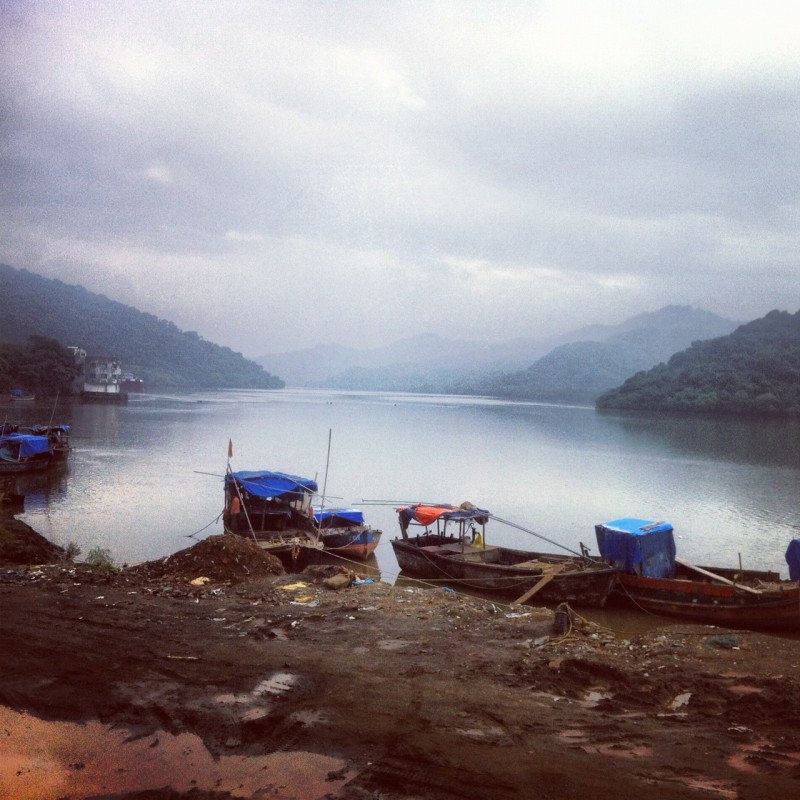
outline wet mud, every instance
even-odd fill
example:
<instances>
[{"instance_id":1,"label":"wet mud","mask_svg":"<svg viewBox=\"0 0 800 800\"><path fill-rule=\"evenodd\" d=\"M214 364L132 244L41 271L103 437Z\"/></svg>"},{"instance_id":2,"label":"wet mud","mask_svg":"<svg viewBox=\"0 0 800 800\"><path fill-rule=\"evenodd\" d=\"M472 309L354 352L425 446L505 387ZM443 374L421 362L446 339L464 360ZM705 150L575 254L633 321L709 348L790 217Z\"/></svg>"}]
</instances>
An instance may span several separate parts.
<instances>
[{"instance_id":1,"label":"wet mud","mask_svg":"<svg viewBox=\"0 0 800 800\"><path fill-rule=\"evenodd\" d=\"M357 798L454 800L458 798L773 798L795 796L800 780L800 642L796 638L665 622L640 633L618 631L591 622L575 608L566 632L556 632L554 608L513 608L450 592L364 581L343 581L340 590L327 589L333 568L286 576L238 542L212 542L172 558L129 569L106 570L65 563L0 569L0 796L34 798Z\"/></svg>"}]
</instances>

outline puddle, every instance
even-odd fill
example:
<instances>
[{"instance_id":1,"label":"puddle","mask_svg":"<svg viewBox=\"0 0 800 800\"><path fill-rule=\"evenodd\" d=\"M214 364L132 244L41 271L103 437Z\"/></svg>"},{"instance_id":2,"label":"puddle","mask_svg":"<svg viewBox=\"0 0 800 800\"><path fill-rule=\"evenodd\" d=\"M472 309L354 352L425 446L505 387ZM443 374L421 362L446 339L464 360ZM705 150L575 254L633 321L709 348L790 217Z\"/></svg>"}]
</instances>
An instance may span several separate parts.
<instances>
[{"instance_id":1,"label":"puddle","mask_svg":"<svg viewBox=\"0 0 800 800\"><path fill-rule=\"evenodd\" d=\"M800 753L790 752L779 752L774 749L772 743L766 740L760 740L753 743L744 745L732 756L728 760L728 764L739 771L752 774L757 774L767 772L778 772L796 769L800 762Z\"/></svg>"},{"instance_id":2,"label":"puddle","mask_svg":"<svg viewBox=\"0 0 800 800\"><path fill-rule=\"evenodd\" d=\"M266 694L273 695L279 695L291 689L298 681L298 676L288 673L275 673L269 678L258 684L253 691L252 694L258 697Z\"/></svg>"},{"instance_id":3,"label":"puddle","mask_svg":"<svg viewBox=\"0 0 800 800\"><path fill-rule=\"evenodd\" d=\"M739 695L759 694L763 692L761 688L743 684L741 685L735 685L729 687L729 691L734 694Z\"/></svg>"},{"instance_id":4,"label":"puddle","mask_svg":"<svg viewBox=\"0 0 800 800\"><path fill-rule=\"evenodd\" d=\"M669 775L662 773L656 776L656 778L668 781L670 783L680 783L691 789L716 795L727 800L735 800L739 795L735 785L729 781L683 776Z\"/></svg>"},{"instance_id":5,"label":"puddle","mask_svg":"<svg viewBox=\"0 0 800 800\"><path fill-rule=\"evenodd\" d=\"M596 708L602 701L611 699L614 695L596 690L589 690L579 702L580 705L585 708Z\"/></svg>"},{"instance_id":6,"label":"puddle","mask_svg":"<svg viewBox=\"0 0 800 800\"><path fill-rule=\"evenodd\" d=\"M676 696L673 700L669 707L671 710L676 711L682 708L687 707L689 703L692 696L692 692L686 692Z\"/></svg>"},{"instance_id":7,"label":"puddle","mask_svg":"<svg viewBox=\"0 0 800 800\"><path fill-rule=\"evenodd\" d=\"M79 800L100 794L111 794L169 787L181 793L192 789L230 793L232 797L268 796L277 800L316 800L332 794L353 776L337 772L345 767L342 760L301 751L273 753L265 756L248 757L229 755L213 758L199 737L192 734L173 735L163 731L136 739L128 729L116 728L93 721L82 724L41 720L28 714L0 707L0 795L18 800L51 800L57 796ZM329 773L337 773L337 780L328 780Z\"/></svg>"},{"instance_id":8,"label":"puddle","mask_svg":"<svg viewBox=\"0 0 800 800\"><path fill-rule=\"evenodd\" d=\"M625 758L646 757L652 755L652 748L648 746L625 741L613 742L602 742L595 739L590 740L587 732L579 729L569 729L560 732L556 737L561 741L579 748L585 752Z\"/></svg>"}]
</instances>

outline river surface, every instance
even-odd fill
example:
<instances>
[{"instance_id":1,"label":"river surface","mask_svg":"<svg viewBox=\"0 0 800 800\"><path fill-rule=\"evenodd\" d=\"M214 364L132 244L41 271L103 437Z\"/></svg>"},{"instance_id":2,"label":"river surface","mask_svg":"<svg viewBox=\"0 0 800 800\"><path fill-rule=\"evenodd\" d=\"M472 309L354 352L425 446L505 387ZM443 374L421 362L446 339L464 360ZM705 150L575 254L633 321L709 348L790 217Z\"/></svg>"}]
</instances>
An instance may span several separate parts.
<instances>
[{"instance_id":1,"label":"river surface","mask_svg":"<svg viewBox=\"0 0 800 800\"><path fill-rule=\"evenodd\" d=\"M800 535L800 423L794 422L597 413L593 408L507 402L484 398L366 392L282 391L222 391L164 395L131 395L127 406L59 405L52 422L71 424L73 452L66 470L15 478L17 492L26 496L22 519L58 545L76 544L85 558L93 548L106 549L117 564L151 560L185 548L208 535L221 533L222 487L230 439L232 469L271 469L317 479L327 505L362 506L369 523L385 532L375 556L383 579L393 583L398 571L390 542L398 530L395 506L412 502L471 502L547 540L492 520L486 535L490 542L546 551L579 550L581 542L597 553L594 524L622 517L669 521L674 525L679 556L697 563L778 570L784 578L789 572L783 555L790 540ZM49 421L52 411L18 403L4 409L5 419L26 424Z\"/></svg>"}]
</instances>

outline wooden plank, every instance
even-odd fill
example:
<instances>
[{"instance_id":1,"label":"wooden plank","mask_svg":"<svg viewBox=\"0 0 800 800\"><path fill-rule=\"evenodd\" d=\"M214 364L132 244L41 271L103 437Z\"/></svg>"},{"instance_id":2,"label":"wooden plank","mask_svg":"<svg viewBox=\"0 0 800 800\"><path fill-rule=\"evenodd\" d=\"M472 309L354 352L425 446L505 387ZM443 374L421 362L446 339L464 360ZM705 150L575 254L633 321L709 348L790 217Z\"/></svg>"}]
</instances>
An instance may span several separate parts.
<instances>
[{"instance_id":1,"label":"wooden plank","mask_svg":"<svg viewBox=\"0 0 800 800\"><path fill-rule=\"evenodd\" d=\"M756 589L728 579L678 558L674 560L683 567L689 570L694 571L706 577L724 584L736 587L738 589L758 595L762 594L761 590Z\"/></svg>"},{"instance_id":2,"label":"wooden plank","mask_svg":"<svg viewBox=\"0 0 800 800\"><path fill-rule=\"evenodd\" d=\"M510 603L512 607L523 603L529 599L534 595L548 583L558 574L564 569L564 565L556 565L551 571L546 574L532 587L520 597Z\"/></svg>"}]
</instances>

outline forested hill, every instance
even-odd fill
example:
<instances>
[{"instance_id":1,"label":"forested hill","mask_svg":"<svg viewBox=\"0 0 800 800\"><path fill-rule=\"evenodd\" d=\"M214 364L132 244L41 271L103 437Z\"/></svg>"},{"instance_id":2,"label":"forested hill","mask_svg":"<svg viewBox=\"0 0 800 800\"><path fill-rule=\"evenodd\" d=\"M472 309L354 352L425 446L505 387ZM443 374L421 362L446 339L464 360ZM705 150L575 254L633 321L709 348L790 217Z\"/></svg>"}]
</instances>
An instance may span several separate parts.
<instances>
[{"instance_id":1,"label":"forested hill","mask_svg":"<svg viewBox=\"0 0 800 800\"><path fill-rule=\"evenodd\" d=\"M620 386L600 396L596 404L598 408L709 412L774 416L800 416L800 311L794 314L775 310L762 318L741 326L729 335L707 341L697 342L687 349L674 355L669 361L646 372L637 373Z\"/></svg>"},{"instance_id":2,"label":"forested hill","mask_svg":"<svg viewBox=\"0 0 800 800\"><path fill-rule=\"evenodd\" d=\"M0 344L24 344L31 335L49 337L66 346L80 346L90 355L112 356L121 360L124 370L143 378L147 387L204 388L283 388L283 381L267 372L262 367L230 349L206 341L195 332L184 332L169 322L75 286L0 264L0 293L3 309L0 319Z\"/></svg>"},{"instance_id":3,"label":"forested hill","mask_svg":"<svg viewBox=\"0 0 800 800\"><path fill-rule=\"evenodd\" d=\"M484 394L508 398L560 403L594 403L598 396L616 386L632 375L666 360L695 341L709 339L731 333L739 324L704 310L674 305L634 316L619 324L596 325L575 332L573 341L557 347L524 370L493 377L470 387L471 393Z\"/></svg>"}]
</instances>

